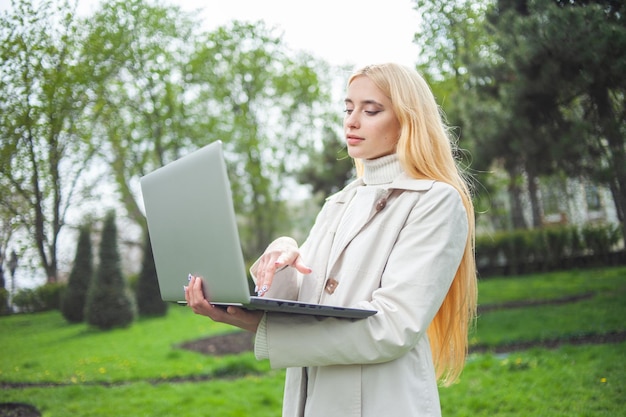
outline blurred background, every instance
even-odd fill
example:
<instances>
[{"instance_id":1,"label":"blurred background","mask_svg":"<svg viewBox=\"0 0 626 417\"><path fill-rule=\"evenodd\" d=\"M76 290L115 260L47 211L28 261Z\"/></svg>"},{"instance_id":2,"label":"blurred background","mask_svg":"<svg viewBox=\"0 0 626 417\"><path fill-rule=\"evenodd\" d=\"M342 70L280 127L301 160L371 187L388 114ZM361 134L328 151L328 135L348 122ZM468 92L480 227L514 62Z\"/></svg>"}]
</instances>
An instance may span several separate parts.
<instances>
[{"instance_id":1,"label":"blurred background","mask_svg":"<svg viewBox=\"0 0 626 417\"><path fill-rule=\"evenodd\" d=\"M251 263L276 236L290 234L302 242L326 196L335 192L354 177L353 165L346 153L342 131L343 93L350 72L365 64L393 61L416 68L427 79L449 124L459 166L472 184L477 224L476 251L480 286L478 327L470 334L470 358L460 384L441 391L444 416L614 416L623 413L624 362L626 274L625 223L626 189L626 4L621 0L320 0L315 2L232 0L227 1L159 0L0 0L0 315L0 407L1 416L10 401L32 402L47 416L193 415L232 416L279 414L283 374L253 359L249 337L222 340L220 349L202 339L232 331L160 300L139 183L144 175L217 139L224 142L245 259ZM187 341L208 356L187 351ZM235 356L219 357L221 348Z\"/></svg>"},{"instance_id":2,"label":"blurred background","mask_svg":"<svg viewBox=\"0 0 626 417\"><path fill-rule=\"evenodd\" d=\"M223 3L190 1L2 1L0 197L0 283L9 297L21 289L68 281L80 226L90 224L95 241L105 212L115 209L120 230L124 274L139 274L146 228L138 181L141 176L218 138L226 144L246 259L253 259L276 235L289 233L303 239L323 197L340 188L352 175L352 168L343 151L341 128L342 95L348 74L356 66L390 60L417 67L430 83L452 129L461 167L473 181L478 227L477 257L482 273L542 269L583 262L623 262L626 172L624 87L625 47L623 4L617 1L395 1L384 3L355 1L310 3L235 1Z\"/></svg>"}]
</instances>

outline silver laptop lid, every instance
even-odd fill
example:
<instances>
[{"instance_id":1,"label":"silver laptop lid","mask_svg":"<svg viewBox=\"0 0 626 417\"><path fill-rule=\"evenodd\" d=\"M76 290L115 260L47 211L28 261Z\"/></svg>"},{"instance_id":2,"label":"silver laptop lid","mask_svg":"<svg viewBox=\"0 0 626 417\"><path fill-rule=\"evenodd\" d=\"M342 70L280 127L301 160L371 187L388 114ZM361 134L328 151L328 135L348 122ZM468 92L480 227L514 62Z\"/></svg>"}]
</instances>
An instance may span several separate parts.
<instances>
[{"instance_id":1,"label":"silver laptop lid","mask_svg":"<svg viewBox=\"0 0 626 417\"><path fill-rule=\"evenodd\" d=\"M210 290L208 301L226 303L248 303L249 297L244 260L242 254L231 195L231 189L222 152L222 141L216 141L145 176L140 180L161 295L164 300L180 302L185 301L183 288L190 273L202 277Z\"/></svg>"}]
</instances>

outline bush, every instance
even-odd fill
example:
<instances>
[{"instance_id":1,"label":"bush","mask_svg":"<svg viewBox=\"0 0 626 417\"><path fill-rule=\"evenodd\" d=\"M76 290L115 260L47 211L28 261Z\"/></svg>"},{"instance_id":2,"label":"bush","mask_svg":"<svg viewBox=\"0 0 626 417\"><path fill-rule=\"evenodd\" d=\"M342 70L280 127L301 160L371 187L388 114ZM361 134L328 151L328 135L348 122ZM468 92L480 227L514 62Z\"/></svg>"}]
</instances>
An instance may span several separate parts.
<instances>
[{"instance_id":1,"label":"bush","mask_svg":"<svg viewBox=\"0 0 626 417\"><path fill-rule=\"evenodd\" d=\"M79 323L84 320L86 300L93 273L93 258L90 234L90 227L85 225L81 227L75 257L74 265L69 277L67 288L61 300L61 313L68 322L73 323Z\"/></svg>"},{"instance_id":2,"label":"bush","mask_svg":"<svg viewBox=\"0 0 626 417\"><path fill-rule=\"evenodd\" d=\"M583 228L581 232L587 251L591 254L601 257L610 252L613 247L619 242L620 236L620 231L619 227L610 225L591 225Z\"/></svg>"},{"instance_id":3,"label":"bush","mask_svg":"<svg viewBox=\"0 0 626 417\"><path fill-rule=\"evenodd\" d=\"M498 232L491 236L476 236L476 254L477 266L482 277L495 274L504 275L513 275L581 266L603 265L621 263L619 253L614 253L621 239L621 229L619 225L586 225L580 228L572 225L565 226L554 226L538 229Z\"/></svg>"},{"instance_id":4,"label":"bush","mask_svg":"<svg viewBox=\"0 0 626 417\"><path fill-rule=\"evenodd\" d=\"M59 309L62 293L65 289L65 285L60 283L48 283L34 289L23 289L18 291L13 298L13 304L17 307L20 312L29 313L46 311Z\"/></svg>"},{"instance_id":5,"label":"bush","mask_svg":"<svg viewBox=\"0 0 626 417\"><path fill-rule=\"evenodd\" d=\"M134 308L127 284L121 272L120 259L117 243L117 229L115 223L115 212L111 211L107 214L104 223L99 254L100 263L88 292L85 313L85 318L88 324L105 330L117 327L124 327L130 325L134 319Z\"/></svg>"}]
</instances>

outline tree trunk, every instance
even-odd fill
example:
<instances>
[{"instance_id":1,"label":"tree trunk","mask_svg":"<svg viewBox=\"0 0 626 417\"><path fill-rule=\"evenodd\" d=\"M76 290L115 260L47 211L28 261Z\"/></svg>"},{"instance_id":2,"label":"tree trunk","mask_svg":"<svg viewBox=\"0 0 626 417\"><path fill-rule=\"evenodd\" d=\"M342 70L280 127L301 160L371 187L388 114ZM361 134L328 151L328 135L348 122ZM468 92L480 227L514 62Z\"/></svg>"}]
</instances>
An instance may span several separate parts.
<instances>
[{"instance_id":1,"label":"tree trunk","mask_svg":"<svg viewBox=\"0 0 626 417\"><path fill-rule=\"evenodd\" d=\"M528 188L530 199L532 215L532 222L534 228L538 228L542 227L543 223L543 217L542 213L541 200L539 197L539 189L537 185L537 180L534 174L529 173L528 180Z\"/></svg>"},{"instance_id":2,"label":"tree trunk","mask_svg":"<svg viewBox=\"0 0 626 417\"><path fill-rule=\"evenodd\" d=\"M595 104L597 109L599 125L608 145L607 153L606 157L611 168L613 176L609 182L618 218L621 222L624 242L624 249L626 252L626 222L624 219L624 212L626 209L626 153L624 139L621 133L620 124L624 123L621 117L617 115L611 102L609 90L605 87L601 87L594 90L591 96Z\"/></svg>"},{"instance_id":3,"label":"tree trunk","mask_svg":"<svg viewBox=\"0 0 626 417\"><path fill-rule=\"evenodd\" d=\"M522 200L521 196L524 188L520 184L520 175L518 174L519 168L506 168L509 175L509 179L508 190L511 214L511 224L513 229L527 229L528 226L524 217Z\"/></svg>"}]
</instances>

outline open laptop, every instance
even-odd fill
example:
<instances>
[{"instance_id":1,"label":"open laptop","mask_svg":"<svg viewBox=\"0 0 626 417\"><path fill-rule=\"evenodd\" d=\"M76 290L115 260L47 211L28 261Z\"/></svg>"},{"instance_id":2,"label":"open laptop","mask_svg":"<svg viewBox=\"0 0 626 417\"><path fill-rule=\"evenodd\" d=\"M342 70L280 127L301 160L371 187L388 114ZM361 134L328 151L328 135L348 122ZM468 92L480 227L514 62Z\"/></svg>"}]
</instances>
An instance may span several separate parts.
<instances>
[{"instance_id":1,"label":"open laptop","mask_svg":"<svg viewBox=\"0 0 626 417\"><path fill-rule=\"evenodd\" d=\"M240 242L231 192L221 141L216 141L198 150L164 166L141 178L140 182L162 300L185 303L183 286L188 284L188 274L201 277L205 288L209 287L210 303L217 305L236 305L249 309L348 318L364 318L374 314L376 310L368 310L251 296Z\"/></svg>"}]
</instances>

